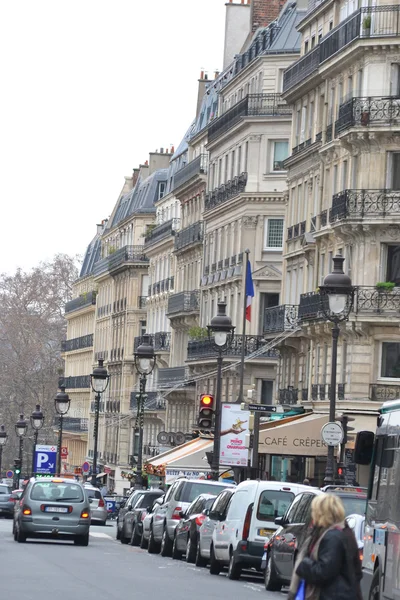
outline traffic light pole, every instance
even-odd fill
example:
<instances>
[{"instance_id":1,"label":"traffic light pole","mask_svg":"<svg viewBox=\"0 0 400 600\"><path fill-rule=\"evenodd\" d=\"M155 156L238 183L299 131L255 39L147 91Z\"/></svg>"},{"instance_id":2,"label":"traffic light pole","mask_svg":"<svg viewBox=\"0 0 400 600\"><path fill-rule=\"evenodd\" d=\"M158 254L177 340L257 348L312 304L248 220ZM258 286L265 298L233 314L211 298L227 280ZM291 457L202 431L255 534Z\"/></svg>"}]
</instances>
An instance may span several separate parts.
<instances>
[{"instance_id":1,"label":"traffic light pole","mask_svg":"<svg viewBox=\"0 0 400 600\"><path fill-rule=\"evenodd\" d=\"M32 463L31 472L32 478L35 474L35 456L36 446L38 441L38 437L39 431L36 429L35 428L34 434L34 438L32 454Z\"/></svg>"},{"instance_id":2,"label":"traffic light pole","mask_svg":"<svg viewBox=\"0 0 400 600\"><path fill-rule=\"evenodd\" d=\"M23 458L23 438L22 435L19 439L19 453L18 464L14 466L14 489L18 489L20 476L22 474ZM19 473L18 471L19 468Z\"/></svg>"},{"instance_id":3,"label":"traffic light pole","mask_svg":"<svg viewBox=\"0 0 400 600\"><path fill-rule=\"evenodd\" d=\"M138 449L138 457L137 461L136 470L135 486L138 490L143 488L143 479L142 475L143 463L143 442L144 420L144 404L145 400L146 378L146 374L141 374L140 379L140 387L138 407L137 409L138 413L137 417L138 421L139 430Z\"/></svg>"},{"instance_id":4,"label":"traffic light pole","mask_svg":"<svg viewBox=\"0 0 400 600\"><path fill-rule=\"evenodd\" d=\"M100 393L96 393L95 398L95 414L93 435L94 439L93 460L92 470L91 483L93 487L97 487L97 463L98 441L99 415L100 401Z\"/></svg>"},{"instance_id":5,"label":"traffic light pole","mask_svg":"<svg viewBox=\"0 0 400 600\"><path fill-rule=\"evenodd\" d=\"M218 481L219 477L220 444L221 440L221 407L222 385L222 370L223 360L222 351L220 350L218 354L217 363L217 380L215 404L214 436L212 466L212 473L214 481Z\"/></svg>"}]
</instances>

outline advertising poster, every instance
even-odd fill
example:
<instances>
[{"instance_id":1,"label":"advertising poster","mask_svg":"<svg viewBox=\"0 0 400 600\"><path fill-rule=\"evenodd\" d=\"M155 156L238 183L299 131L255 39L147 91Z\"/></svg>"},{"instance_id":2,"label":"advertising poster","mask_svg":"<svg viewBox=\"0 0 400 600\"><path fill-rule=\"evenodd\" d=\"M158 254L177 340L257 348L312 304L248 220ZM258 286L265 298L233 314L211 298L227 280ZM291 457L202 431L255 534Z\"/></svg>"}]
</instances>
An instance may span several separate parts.
<instances>
[{"instance_id":1,"label":"advertising poster","mask_svg":"<svg viewBox=\"0 0 400 600\"><path fill-rule=\"evenodd\" d=\"M240 404L228 404L224 403L222 406L221 419L221 434L220 465L237 466L247 466L248 462L249 451L245 444L246 436L249 432L248 428L250 412L241 410Z\"/></svg>"}]
</instances>

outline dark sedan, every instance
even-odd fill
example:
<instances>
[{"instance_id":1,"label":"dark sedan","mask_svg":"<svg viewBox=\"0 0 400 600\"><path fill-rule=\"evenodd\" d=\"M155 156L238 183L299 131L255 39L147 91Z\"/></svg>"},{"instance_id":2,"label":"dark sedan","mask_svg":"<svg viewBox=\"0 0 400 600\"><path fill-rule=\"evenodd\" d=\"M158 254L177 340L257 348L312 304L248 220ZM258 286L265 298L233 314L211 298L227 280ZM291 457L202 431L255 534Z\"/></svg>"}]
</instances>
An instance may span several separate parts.
<instances>
[{"instance_id":1,"label":"dark sedan","mask_svg":"<svg viewBox=\"0 0 400 600\"><path fill-rule=\"evenodd\" d=\"M175 530L172 554L173 559L180 559L184 553L187 563L194 563L196 558L199 530L206 517L205 511L209 509L215 500L216 495L206 494L202 494L197 497L181 515L182 517Z\"/></svg>"},{"instance_id":2,"label":"dark sedan","mask_svg":"<svg viewBox=\"0 0 400 600\"><path fill-rule=\"evenodd\" d=\"M5 484L0 484L0 515L10 518L13 518L14 510L14 503L15 499L12 495L12 488Z\"/></svg>"},{"instance_id":3,"label":"dark sedan","mask_svg":"<svg viewBox=\"0 0 400 600\"><path fill-rule=\"evenodd\" d=\"M152 506L153 502L165 493L161 490L157 489L151 489L149 490L141 490L129 507L122 518L120 539L122 543L130 543L136 546L140 545L142 529L138 527L142 511L147 509Z\"/></svg>"}]
</instances>

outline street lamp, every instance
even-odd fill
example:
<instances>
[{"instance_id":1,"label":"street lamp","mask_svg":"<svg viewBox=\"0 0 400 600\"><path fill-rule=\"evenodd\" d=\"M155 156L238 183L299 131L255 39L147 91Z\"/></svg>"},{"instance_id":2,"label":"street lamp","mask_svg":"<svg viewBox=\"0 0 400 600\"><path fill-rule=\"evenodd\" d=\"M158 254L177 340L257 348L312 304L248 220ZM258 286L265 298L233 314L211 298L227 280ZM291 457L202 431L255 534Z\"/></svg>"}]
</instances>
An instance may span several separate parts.
<instances>
[{"instance_id":1,"label":"street lamp","mask_svg":"<svg viewBox=\"0 0 400 600\"><path fill-rule=\"evenodd\" d=\"M59 414L59 434L58 438L57 459L57 474L61 476L61 450L62 446L63 424L63 417L67 414L70 407L70 399L68 395L65 391L65 385L60 385L59 387L61 391L57 393L55 400L54 400L56 412Z\"/></svg>"},{"instance_id":2,"label":"street lamp","mask_svg":"<svg viewBox=\"0 0 400 600\"><path fill-rule=\"evenodd\" d=\"M332 348L329 416L329 422L335 422L336 402L336 382L337 360L338 340L340 331L339 326L340 322L347 320L353 306L354 294L354 289L350 277L344 273L343 268L344 258L340 255L336 255L333 259L333 272L326 276L320 290L322 310L326 318L333 323L332 334ZM325 485L334 484L334 446L328 446L327 461L324 480Z\"/></svg>"},{"instance_id":3,"label":"street lamp","mask_svg":"<svg viewBox=\"0 0 400 600\"><path fill-rule=\"evenodd\" d=\"M31 425L34 431L34 439L32 457L32 477L35 473L35 452L38 439L39 430L42 428L44 421L44 417L40 404L37 404L35 409L32 413L30 419Z\"/></svg>"},{"instance_id":4,"label":"street lamp","mask_svg":"<svg viewBox=\"0 0 400 600\"><path fill-rule=\"evenodd\" d=\"M1 480L2 472L2 458L3 448L7 441L7 434L5 430L5 426L1 424L0 429L0 478Z\"/></svg>"},{"instance_id":5,"label":"street lamp","mask_svg":"<svg viewBox=\"0 0 400 600\"><path fill-rule=\"evenodd\" d=\"M97 458L98 436L99 412L101 394L105 391L108 385L110 377L106 369L103 365L103 359L98 359L98 366L93 369L93 372L90 376L92 390L95 392L95 417L93 434L94 438L93 464L92 469L92 485L97 486Z\"/></svg>"},{"instance_id":6,"label":"street lamp","mask_svg":"<svg viewBox=\"0 0 400 600\"><path fill-rule=\"evenodd\" d=\"M19 466L21 475L22 475L23 457L23 439L27 432L28 425L25 419L23 414L21 414L19 420L16 422L15 427L16 434L19 438ZM15 477L15 481L14 483L17 488L18 486L18 475L16 472Z\"/></svg>"},{"instance_id":7,"label":"street lamp","mask_svg":"<svg viewBox=\"0 0 400 600\"><path fill-rule=\"evenodd\" d=\"M220 444L221 430L222 375L223 354L228 350L232 342L235 328L230 317L226 315L226 302L218 302L218 308L217 315L211 319L211 323L207 327L209 340L214 350L218 353L217 364L217 378L215 408L214 437L212 463L211 467L214 480L218 481L219 477Z\"/></svg>"},{"instance_id":8,"label":"street lamp","mask_svg":"<svg viewBox=\"0 0 400 600\"><path fill-rule=\"evenodd\" d=\"M142 471L143 465L143 438L144 416L144 405L147 397L145 393L147 376L154 370L156 362L156 357L154 353L154 349L150 341L151 339L149 335L143 335L142 342L137 348L134 354L135 367L137 372L140 376L140 381L139 394L137 397L137 414L135 428L139 428L138 451L138 458L137 462L135 483L137 488L141 488L143 485Z\"/></svg>"}]
</instances>

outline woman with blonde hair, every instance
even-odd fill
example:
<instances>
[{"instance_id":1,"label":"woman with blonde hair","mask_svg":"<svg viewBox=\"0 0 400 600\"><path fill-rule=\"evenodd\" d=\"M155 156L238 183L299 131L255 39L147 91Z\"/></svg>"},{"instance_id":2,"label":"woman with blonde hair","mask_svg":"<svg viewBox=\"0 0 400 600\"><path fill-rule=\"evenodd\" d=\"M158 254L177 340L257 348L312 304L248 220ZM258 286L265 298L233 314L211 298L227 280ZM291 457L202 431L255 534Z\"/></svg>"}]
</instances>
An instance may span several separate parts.
<instances>
[{"instance_id":1,"label":"woman with blonde hair","mask_svg":"<svg viewBox=\"0 0 400 600\"><path fill-rule=\"evenodd\" d=\"M345 521L345 511L342 501L338 496L327 493L315 496L311 504L312 527L310 535L298 553L289 592L288 600L292 600L298 597L305 600L358 600L360 593L361 568L357 545L354 534Z\"/></svg>"}]
</instances>

